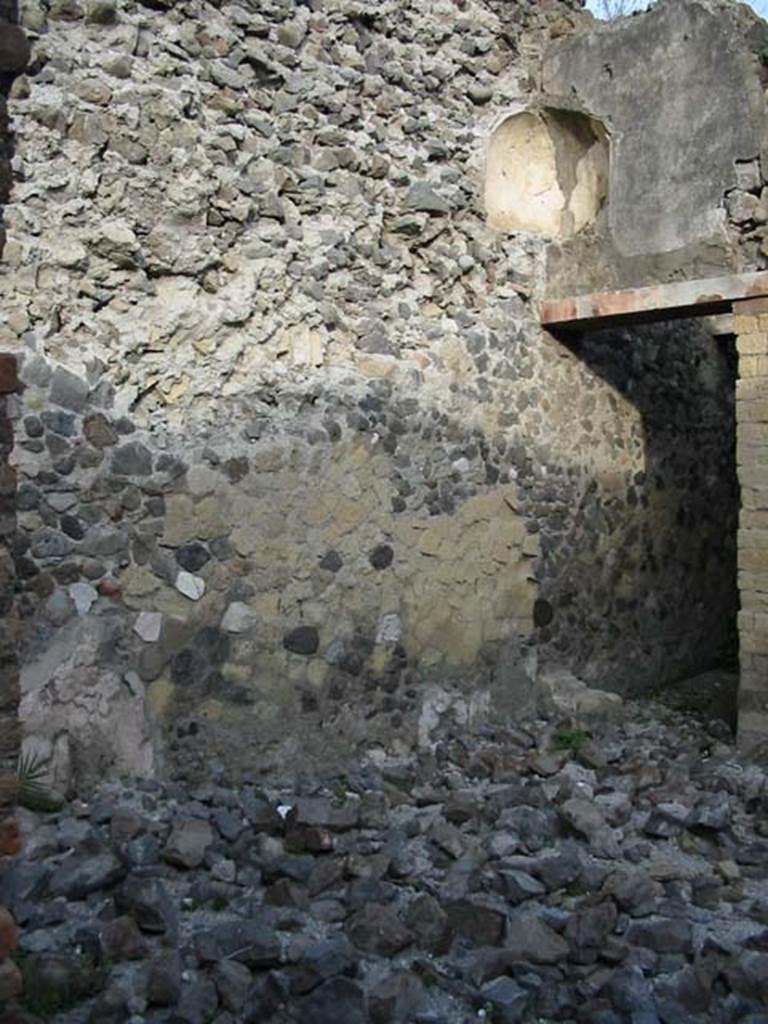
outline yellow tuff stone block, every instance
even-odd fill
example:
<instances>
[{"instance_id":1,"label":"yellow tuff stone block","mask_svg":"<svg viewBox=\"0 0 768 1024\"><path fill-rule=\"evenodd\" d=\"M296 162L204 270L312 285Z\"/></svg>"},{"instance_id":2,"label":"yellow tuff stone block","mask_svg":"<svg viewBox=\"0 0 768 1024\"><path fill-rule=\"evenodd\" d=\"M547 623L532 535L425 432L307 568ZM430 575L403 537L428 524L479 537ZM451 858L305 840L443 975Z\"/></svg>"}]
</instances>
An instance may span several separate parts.
<instances>
[{"instance_id":1,"label":"yellow tuff stone block","mask_svg":"<svg viewBox=\"0 0 768 1024\"><path fill-rule=\"evenodd\" d=\"M734 317L734 329L738 337L739 335L757 332L759 328L759 321L757 316L745 314L739 314L738 311Z\"/></svg>"},{"instance_id":2,"label":"yellow tuff stone block","mask_svg":"<svg viewBox=\"0 0 768 1024\"><path fill-rule=\"evenodd\" d=\"M739 570L768 571L768 549L762 548L740 548L738 555Z\"/></svg>"},{"instance_id":3,"label":"yellow tuff stone block","mask_svg":"<svg viewBox=\"0 0 768 1024\"><path fill-rule=\"evenodd\" d=\"M768 354L768 332L762 331L751 333L745 333L737 335L736 344L738 353L740 357L746 355L764 355Z\"/></svg>"},{"instance_id":4,"label":"yellow tuff stone block","mask_svg":"<svg viewBox=\"0 0 768 1024\"><path fill-rule=\"evenodd\" d=\"M747 400L764 398L768 393L768 383L759 379L750 379L742 380L740 379L736 381L736 394L738 400Z\"/></svg>"},{"instance_id":5,"label":"yellow tuff stone block","mask_svg":"<svg viewBox=\"0 0 768 1024\"><path fill-rule=\"evenodd\" d=\"M764 654L768 653L768 632L763 634L747 631L740 633L740 650L745 653L755 653Z\"/></svg>"},{"instance_id":6,"label":"yellow tuff stone block","mask_svg":"<svg viewBox=\"0 0 768 1024\"><path fill-rule=\"evenodd\" d=\"M764 377L768 376L768 356L764 355L740 355L738 363L738 370L740 378L749 378Z\"/></svg>"},{"instance_id":7,"label":"yellow tuff stone block","mask_svg":"<svg viewBox=\"0 0 768 1024\"><path fill-rule=\"evenodd\" d=\"M738 542L739 548L747 548L768 549L768 512L761 518L761 524L764 528L740 528L738 532Z\"/></svg>"},{"instance_id":8,"label":"yellow tuff stone block","mask_svg":"<svg viewBox=\"0 0 768 1024\"><path fill-rule=\"evenodd\" d=\"M147 698L153 711L157 716L162 718L167 712L173 698L175 687L173 683L168 679L164 677L160 677L148 685L147 692Z\"/></svg>"},{"instance_id":9,"label":"yellow tuff stone block","mask_svg":"<svg viewBox=\"0 0 768 1024\"><path fill-rule=\"evenodd\" d=\"M737 422L742 423L768 423L768 389L761 399L743 400L738 401L736 407L736 414Z\"/></svg>"}]
</instances>

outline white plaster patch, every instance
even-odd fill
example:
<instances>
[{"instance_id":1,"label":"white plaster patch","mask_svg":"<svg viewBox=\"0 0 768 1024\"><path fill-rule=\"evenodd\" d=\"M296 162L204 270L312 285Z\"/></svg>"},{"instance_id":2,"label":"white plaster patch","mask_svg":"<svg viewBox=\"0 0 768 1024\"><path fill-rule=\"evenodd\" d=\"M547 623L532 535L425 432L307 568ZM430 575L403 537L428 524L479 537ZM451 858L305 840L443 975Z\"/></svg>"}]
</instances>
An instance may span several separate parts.
<instances>
[{"instance_id":1,"label":"white plaster patch","mask_svg":"<svg viewBox=\"0 0 768 1024\"><path fill-rule=\"evenodd\" d=\"M183 570L178 573L175 584L176 589L183 595L194 601L198 600L205 594L205 584L203 579Z\"/></svg>"},{"instance_id":2,"label":"white plaster patch","mask_svg":"<svg viewBox=\"0 0 768 1024\"><path fill-rule=\"evenodd\" d=\"M161 632L163 615L158 612L141 611L138 615L133 627L134 632L145 642L150 643L158 642Z\"/></svg>"}]
</instances>

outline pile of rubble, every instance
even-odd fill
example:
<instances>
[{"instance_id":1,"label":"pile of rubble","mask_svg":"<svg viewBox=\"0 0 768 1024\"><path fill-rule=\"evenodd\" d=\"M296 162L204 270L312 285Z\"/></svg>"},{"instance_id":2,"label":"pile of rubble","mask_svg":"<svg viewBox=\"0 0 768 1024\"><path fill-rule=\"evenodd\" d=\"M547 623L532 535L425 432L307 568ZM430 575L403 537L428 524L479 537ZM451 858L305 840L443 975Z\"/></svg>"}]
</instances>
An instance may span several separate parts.
<instances>
[{"instance_id":1,"label":"pile of rubble","mask_svg":"<svg viewBox=\"0 0 768 1024\"><path fill-rule=\"evenodd\" d=\"M591 733L564 719L536 720L474 736L448 735L429 756L360 767L321 786L287 770L290 784L233 783L213 766L209 783L106 785L88 802L75 801L53 815L20 812L26 849L0 876L0 898L18 923L18 948L0 972L0 987L10 1003L2 1022L217 1024L299 1022L313 1024L436 1024L577 1021L591 1024L717 1022L768 1023L768 805L765 770L739 762L723 722L703 723L651 703L626 706L622 721L605 722ZM13 946L13 926L6 918L3 941Z\"/></svg>"}]
</instances>

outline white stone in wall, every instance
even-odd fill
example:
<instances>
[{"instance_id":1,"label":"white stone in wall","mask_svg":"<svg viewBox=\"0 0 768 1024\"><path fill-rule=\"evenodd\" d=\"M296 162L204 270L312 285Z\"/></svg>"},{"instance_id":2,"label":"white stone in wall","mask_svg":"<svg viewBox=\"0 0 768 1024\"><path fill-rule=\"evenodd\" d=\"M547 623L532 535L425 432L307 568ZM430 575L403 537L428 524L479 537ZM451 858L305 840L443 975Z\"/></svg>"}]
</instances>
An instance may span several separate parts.
<instances>
[{"instance_id":1,"label":"white stone in wall","mask_svg":"<svg viewBox=\"0 0 768 1024\"><path fill-rule=\"evenodd\" d=\"M46 502L57 512L62 513L77 505L79 499L77 494L73 492L53 492L46 495Z\"/></svg>"},{"instance_id":2,"label":"white stone in wall","mask_svg":"<svg viewBox=\"0 0 768 1024\"><path fill-rule=\"evenodd\" d=\"M178 575L175 584L177 590L183 595L194 601L199 600L205 592L205 584L203 579L188 572L181 570Z\"/></svg>"},{"instance_id":3,"label":"white stone in wall","mask_svg":"<svg viewBox=\"0 0 768 1024\"><path fill-rule=\"evenodd\" d=\"M393 644L400 641L402 634L402 625L400 617L397 613L386 613L380 617L377 629L376 640L377 644Z\"/></svg>"},{"instance_id":4,"label":"white stone in wall","mask_svg":"<svg viewBox=\"0 0 768 1024\"><path fill-rule=\"evenodd\" d=\"M221 622L221 628L226 632L237 634L245 632L253 626L255 622L255 615L252 609L246 604L242 602L232 602L228 607L225 612Z\"/></svg>"},{"instance_id":5,"label":"white stone in wall","mask_svg":"<svg viewBox=\"0 0 768 1024\"><path fill-rule=\"evenodd\" d=\"M69 594L75 606L78 615L82 616L88 613L91 607L98 600L98 593L94 587L86 583L78 582L69 586Z\"/></svg>"},{"instance_id":6,"label":"white stone in wall","mask_svg":"<svg viewBox=\"0 0 768 1024\"><path fill-rule=\"evenodd\" d=\"M162 614L158 612L151 612L143 611L138 615L133 628L135 633L145 642L150 643L158 642L161 633L162 623Z\"/></svg>"}]
</instances>

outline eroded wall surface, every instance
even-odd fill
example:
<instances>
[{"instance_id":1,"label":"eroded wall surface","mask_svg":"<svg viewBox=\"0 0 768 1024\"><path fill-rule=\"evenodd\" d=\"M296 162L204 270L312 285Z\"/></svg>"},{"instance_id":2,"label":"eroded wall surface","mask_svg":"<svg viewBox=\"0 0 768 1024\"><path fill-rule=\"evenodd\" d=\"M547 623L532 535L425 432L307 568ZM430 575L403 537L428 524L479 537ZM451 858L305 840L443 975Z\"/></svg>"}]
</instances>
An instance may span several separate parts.
<instances>
[{"instance_id":1,"label":"eroded wall surface","mask_svg":"<svg viewBox=\"0 0 768 1024\"><path fill-rule=\"evenodd\" d=\"M604 685L627 690L667 671L659 652L677 646L673 672L682 674L721 647L724 628L679 610L679 592L710 592L719 570L708 515L725 495L721 479L701 471L702 448L720 466L729 410L716 391L722 356L711 339L676 328L648 333L632 348L596 338L576 353L539 330L530 297L543 267L545 239L490 230L482 204L484 148L496 122L534 94L537 45L578 25L575 3L505 5L503 22L490 5L437 0L364 6L346 1L216 6L194 2L152 7L126 2L58 0L25 6L21 16L34 44L30 71L13 85L16 183L7 210L2 347L19 354L24 393L17 411L18 521L14 552L25 626L22 710L32 748L50 758L57 785L86 785L105 772L153 773L173 762L193 773L220 760L239 770L329 764L358 748L384 752L427 741L439 717L514 713L529 705L537 670L563 664ZM655 413L659 400L673 406L673 452ZM671 566L680 535L690 536L691 558Z\"/></svg>"},{"instance_id":2,"label":"eroded wall surface","mask_svg":"<svg viewBox=\"0 0 768 1024\"><path fill-rule=\"evenodd\" d=\"M585 293L687 278L704 278L731 270L741 271L765 266L768 211L768 140L764 88L768 47L768 25L743 4L724 4L714 0L659 0L648 13L598 25L592 32L558 39L548 47L543 63L543 87L549 95L583 107L602 120L611 138L611 165L608 198L601 221L588 233L550 249L547 278L549 295Z\"/></svg>"}]
</instances>

